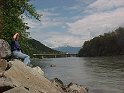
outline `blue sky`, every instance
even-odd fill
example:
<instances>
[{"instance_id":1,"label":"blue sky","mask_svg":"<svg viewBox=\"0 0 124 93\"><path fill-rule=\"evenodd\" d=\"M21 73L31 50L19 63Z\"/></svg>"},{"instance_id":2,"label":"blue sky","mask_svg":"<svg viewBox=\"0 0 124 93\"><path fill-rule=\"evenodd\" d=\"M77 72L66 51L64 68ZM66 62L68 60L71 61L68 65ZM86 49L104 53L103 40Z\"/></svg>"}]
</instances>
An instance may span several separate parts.
<instances>
[{"instance_id":1,"label":"blue sky","mask_svg":"<svg viewBox=\"0 0 124 93\"><path fill-rule=\"evenodd\" d=\"M30 34L31 37L36 39L42 43L52 48L53 47L66 46L66 45L79 47L83 45L84 41L89 40L94 37L99 35L113 30L119 27L120 26L124 26L124 0L31 0L31 2L35 7L38 13L43 15L41 18L41 22L38 21L33 19L26 18L25 20L31 28L27 31L29 31L31 35Z\"/></svg>"}]
</instances>

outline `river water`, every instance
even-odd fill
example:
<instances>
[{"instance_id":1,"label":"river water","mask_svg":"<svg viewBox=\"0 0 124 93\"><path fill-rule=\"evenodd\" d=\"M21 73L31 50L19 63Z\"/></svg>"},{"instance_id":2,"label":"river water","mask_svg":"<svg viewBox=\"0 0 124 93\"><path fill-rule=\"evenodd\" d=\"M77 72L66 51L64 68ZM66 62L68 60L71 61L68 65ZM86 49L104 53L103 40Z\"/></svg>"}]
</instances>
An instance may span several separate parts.
<instances>
[{"instance_id":1,"label":"river water","mask_svg":"<svg viewBox=\"0 0 124 93\"><path fill-rule=\"evenodd\" d=\"M124 56L120 56L122 57L85 57L81 58L75 57L59 58L41 59L35 59L33 64L35 65L39 65L44 71L47 78L52 79L56 77L60 79L66 84L67 84L70 82L72 82L80 84L85 86L89 88L89 93L124 93ZM54 67L50 67L51 65L56 66Z\"/></svg>"}]
</instances>

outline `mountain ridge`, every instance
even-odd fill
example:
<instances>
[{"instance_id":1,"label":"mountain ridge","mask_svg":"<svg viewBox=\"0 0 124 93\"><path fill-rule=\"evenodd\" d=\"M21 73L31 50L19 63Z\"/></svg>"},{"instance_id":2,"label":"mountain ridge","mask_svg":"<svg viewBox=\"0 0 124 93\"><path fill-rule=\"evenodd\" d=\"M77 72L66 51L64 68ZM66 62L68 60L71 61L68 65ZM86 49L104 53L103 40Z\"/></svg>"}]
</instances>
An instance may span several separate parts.
<instances>
[{"instance_id":1,"label":"mountain ridge","mask_svg":"<svg viewBox=\"0 0 124 93\"><path fill-rule=\"evenodd\" d=\"M53 48L52 49L66 53L78 53L81 48L82 47L78 47L68 46L62 46Z\"/></svg>"},{"instance_id":2,"label":"mountain ridge","mask_svg":"<svg viewBox=\"0 0 124 93\"><path fill-rule=\"evenodd\" d=\"M53 49L48 47L39 41L34 39L27 39L26 44L25 45L27 46L22 46L24 50L28 55L33 56L33 54L37 54L48 53L46 54L53 53L51 54L57 53L61 53L59 51L53 50ZM28 47L28 48L27 49L27 47Z\"/></svg>"}]
</instances>

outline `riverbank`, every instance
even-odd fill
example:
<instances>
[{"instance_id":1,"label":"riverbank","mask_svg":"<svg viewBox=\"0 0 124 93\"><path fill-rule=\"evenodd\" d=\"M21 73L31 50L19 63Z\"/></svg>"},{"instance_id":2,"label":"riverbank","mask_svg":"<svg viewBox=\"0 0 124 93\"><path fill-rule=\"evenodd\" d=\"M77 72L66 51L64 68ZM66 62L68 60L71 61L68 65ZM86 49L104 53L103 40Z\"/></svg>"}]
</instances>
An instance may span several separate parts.
<instances>
[{"instance_id":1,"label":"riverbank","mask_svg":"<svg viewBox=\"0 0 124 93\"><path fill-rule=\"evenodd\" d=\"M6 62L5 60L1 59L0 62L0 93L87 93L87 89L82 86L80 86L76 84L71 83L68 85L64 85L62 81L56 78L51 81L47 79L44 75L44 72L38 67L32 68L23 64L24 63L19 60L17 60Z\"/></svg>"},{"instance_id":2,"label":"riverbank","mask_svg":"<svg viewBox=\"0 0 124 93\"><path fill-rule=\"evenodd\" d=\"M4 40L0 39L0 93L87 93L87 88L85 88L82 86L75 84L71 83L68 85L64 85L62 81L60 79L56 78L51 81L47 79L44 75L44 73L41 69L41 68L37 66L37 67L32 68L28 66L25 65L22 61L15 59L11 58L11 53L9 43ZM8 60L5 60L6 59Z\"/></svg>"}]
</instances>

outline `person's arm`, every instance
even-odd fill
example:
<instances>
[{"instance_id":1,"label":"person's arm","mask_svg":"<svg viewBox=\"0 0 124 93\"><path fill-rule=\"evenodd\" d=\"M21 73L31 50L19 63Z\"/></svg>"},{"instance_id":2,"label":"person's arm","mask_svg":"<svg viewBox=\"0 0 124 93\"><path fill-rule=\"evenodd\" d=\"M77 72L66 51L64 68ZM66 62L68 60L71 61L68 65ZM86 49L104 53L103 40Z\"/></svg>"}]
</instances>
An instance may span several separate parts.
<instances>
[{"instance_id":1,"label":"person's arm","mask_svg":"<svg viewBox=\"0 0 124 93\"><path fill-rule=\"evenodd\" d=\"M14 35L13 35L12 39L13 37L13 50L17 50L20 51L21 50L22 51L20 47L19 40L18 42L19 34L17 33Z\"/></svg>"},{"instance_id":2,"label":"person's arm","mask_svg":"<svg viewBox=\"0 0 124 93\"><path fill-rule=\"evenodd\" d=\"M14 42L15 41L16 37L20 34L16 33L13 37Z\"/></svg>"}]
</instances>

